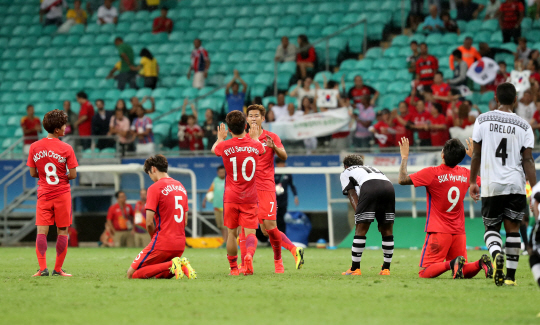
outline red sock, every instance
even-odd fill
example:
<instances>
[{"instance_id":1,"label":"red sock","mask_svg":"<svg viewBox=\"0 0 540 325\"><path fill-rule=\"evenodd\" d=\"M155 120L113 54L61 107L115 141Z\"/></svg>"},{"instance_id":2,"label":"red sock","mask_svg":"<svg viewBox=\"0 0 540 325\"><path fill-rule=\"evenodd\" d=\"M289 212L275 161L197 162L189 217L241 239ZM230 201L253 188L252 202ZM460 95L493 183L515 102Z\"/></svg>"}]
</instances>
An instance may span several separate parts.
<instances>
[{"instance_id":1,"label":"red sock","mask_svg":"<svg viewBox=\"0 0 540 325\"><path fill-rule=\"evenodd\" d=\"M283 232L279 232L281 233L281 245L291 252L294 255L292 256L296 255L296 247Z\"/></svg>"},{"instance_id":2,"label":"red sock","mask_svg":"<svg viewBox=\"0 0 540 325\"><path fill-rule=\"evenodd\" d=\"M36 253L39 265L40 271L42 271L47 268L46 258L47 244L47 236L44 234L38 234L36 238Z\"/></svg>"},{"instance_id":3,"label":"red sock","mask_svg":"<svg viewBox=\"0 0 540 325\"><path fill-rule=\"evenodd\" d=\"M437 277L447 271L450 270L450 262L448 261L446 262L442 262L433 264L428 267L424 270L419 272L419 276L422 278L433 278Z\"/></svg>"},{"instance_id":4,"label":"red sock","mask_svg":"<svg viewBox=\"0 0 540 325\"><path fill-rule=\"evenodd\" d=\"M137 279L147 279L155 277L158 278L158 276L162 276L166 272L164 271L171 272L168 270L172 267L172 263L173 262L169 261L168 262L160 263L161 264L150 265L143 267L139 269L133 273L132 278Z\"/></svg>"},{"instance_id":5,"label":"red sock","mask_svg":"<svg viewBox=\"0 0 540 325\"><path fill-rule=\"evenodd\" d=\"M243 261L246 254L246 238L245 234L244 229L242 226L241 229L239 236L239 242L241 258L241 261Z\"/></svg>"},{"instance_id":6,"label":"red sock","mask_svg":"<svg viewBox=\"0 0 540 325\"><path fill-rule=\"evenodd\" d=\"M246 249L248 255L249 253L252 257L254 256L257 245L257 239L255 235L256 234L249 234L246 238Z\"/></svg>"},{"instance_id":7,"label":"red sock","mask_svg":"<svg viewBox=\"0 0 540 325\"><path fill-rule=\"evenodd\" d=\"M237 260L237 256L231 256L227 255L227 258L229 262L231 270L239 268L238 267Z\"/></svg>"},{"instance_id":8,"label":"red sock","mask_svg":"<svg viewBox=\"0 0 540 325\"><path fill-rule=\"evenodd\" d=\"M171 273L169 268L166 269L162 271L163 272L156 274L154 278L158 279L162 278L165 279L169 279L174 277L175 276L174 273Z\"/></svg>"},{"instance_id":9,"label":"red sock","mask_svg":"<svg viewBox=\"0 0 540 325\"><path fill-rule=\"evenodd\" d=\"M475 261L477 262L470 263L466 263L463 267L463 272L464 278L471 278L477 275L480 270L483 270L481 269L479 261Z\"/></svg>"},{"instance_id":10,"label":"red sock","mask_svg":"<svg viewBox=\"0 0 540 325\"><path fill-rule=\"evenodd\" d=\"M274 255L274 260L281 260L281 245L282 247L281 240L281 236L280 232L277 227L270 230L266 230L269 236L269 240L273 249Z\"/></svg>"},{"instance_id":11,"label":"red sock","mask_svg":"<svg viewBox=\"0 0 540 325\"><path fill-rule=\"evenodd\" d=\"M67 253L68 241L68 236L66 235L58 235L57 239L56 248L57 255L56 258L55 266L54 270L58 272L60 272L65 259Z\"/></svg>"}]
</instances>

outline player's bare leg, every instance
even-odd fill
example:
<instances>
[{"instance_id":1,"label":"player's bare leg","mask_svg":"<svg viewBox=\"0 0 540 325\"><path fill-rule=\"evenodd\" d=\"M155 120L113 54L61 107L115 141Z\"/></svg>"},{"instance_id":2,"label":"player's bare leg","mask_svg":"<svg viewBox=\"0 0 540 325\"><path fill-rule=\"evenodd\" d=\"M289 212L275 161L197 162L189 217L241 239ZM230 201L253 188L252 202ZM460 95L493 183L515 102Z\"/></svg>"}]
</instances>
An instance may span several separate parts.
<instances>
[{"instance_id":1,"label":"player's bare leg","mask_svg":"<svg viewBox=\"0 0 540 325\"><path fill-rule=\"evenodd\" d=\"M32 276L49 276L49 272L47 266L46 260L47 242L47 235L49 230L49 226L37 226L36 249L36 253L39 265L39 268L36 274Z\"/></svg>"},{"instance_id":2,"label":"player's bare leg","mask_svg":"<svg viewBox=\"0 0 540 325\"><path fill-rule=\"evenodd\" d=\"M68 227L57 227L58 238L57 236L56 251L57 253L56 258L55 267L52 273L52 276L65 276L70 277L72 275L65 272L62 268L67 253L68 243Z\"/></svg>"},{"instance_id":3,"label":"player's bare leg","mask_svg":"<svg viewBox=\"0 0 540 325\"><path fill-rule=\"evenodd\" d=\"M370 223L358 223L356 225L355 234L352 246L352 265L350 269L342 273L342 275L361 275L360 264L362 255L365 248L366 236L370 226Z\"/></svg>"},{"instance_id":4,"label":"player's bare leg","mask_svg":"<svg viewBox=\"0 0 540 325\"><path fill-rule=\"evenodd\" d=\"M237 260L238 258L237 240L238 232L237 228L228 228L227 247L227 258L229 262L231 271L229 275L237 276L240 274L239 272Z\"/></svg>"},{"instance_id":5,"label":"player's bare leg","mask_svg":"<svg viewBox=\"0 0 540 325\"><path fill-rule=\"evenodd\" d=\"M390 265L392 261L394 249L393 223L383 223L378 225L378 229L382 236L382 247L384 259L380 275L390 275Z\"/></svg>"},{"instance_id":6,"label":"player's bare leg","mask_svg":"<svg viewBox=\"0 0 540 325\"><path fill-rule=\"evenodd\" d=\"M268 237L272 247L274 255L275 273L284 273L284 269L283 262L281 256L281 233L277 227L277 222L274 220L263 220L263 224L260 224L260 228L264 235Z\"/></svg>"}]
</instances>

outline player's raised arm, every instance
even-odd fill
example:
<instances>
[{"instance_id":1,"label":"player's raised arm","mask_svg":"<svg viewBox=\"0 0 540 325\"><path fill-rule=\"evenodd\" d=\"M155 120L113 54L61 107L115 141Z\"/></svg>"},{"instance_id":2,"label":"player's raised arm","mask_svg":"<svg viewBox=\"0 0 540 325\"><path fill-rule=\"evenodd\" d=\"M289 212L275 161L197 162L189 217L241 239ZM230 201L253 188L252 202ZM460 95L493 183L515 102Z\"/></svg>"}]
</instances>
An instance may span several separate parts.
<instances>
[{"instance_id":1,"label":"player's raised arm","mask_svg":"<svg viewBox=\"0 0 540 325\"><path fill-rule=\"evenodd\" d=\"M527 148L523 151L522 156L523 158L522 163L526 178L529 182L531 187L535 186L537 181L536 178L536 173L534 159L532 156L532 150L531 148Z\"/></svg>"},{"instance_id":2,"label":"player's raised arm","mask_svg":"<svg viewBox=\"0 0 540 325\"><path fill-rule=\"evenodd\" d=\"M259 137L260 129L257 123L252 123L250 126L249 134L251 139L252 139L255 141L260 142L258 138ZM263 145L263 149L264 151L260 153L262 154L266 153L266 149Z\"/></svg>"},{"instance_id":3,"label":"player's raised arm","mask_svg":"<svg viewBox=\"0 0 540 325\"><path fill-rule=\"evenodd\" d=\"M287 152L286 154L285 148L281 148L275 145L274 141L267 133L265 142L268 148L273 149L276 154L281 160L286 161L288 157Z\"/></svg>"},{"instance_id":4,"label":"player's raised arm","mask_svg":"<svg viewBox=\"0 0 540 325\"><path fill-rule=\"evenodd\" d=\"M399 176L398 181L400 185L413 185L413 183L410 177L407 172L407 165L409 153L409 140L405 137L404 136L399 144L400 146L401 159L402 158L400 167L399 172Z\"/></svg>"},{"instance_id":5,"label":"player's raised arm","mask_svg":"<svg viewBox=\"0 0 540 325\"><path fill-rule=\"evenodd\" d=\"M215 151L216 146L227 138L228 132L224 123L221 123L218 127L217 139L213 146L211 150L212 153L216 154Z\"/></svg>"},{"instance_id":6,"label":"player's raised arm","mask_svg":"<svg viewBox=\"0 0 540 325\"><path fill-rule=\"evenodd\" d=\"M480 189L477 183L477 179L479 171L481 160L481 151L482 147L481 143L474 142L473 146L473 150L471 162L470 177L469 179L470 185L469 193L472 199L476 202L480 199Z\"/></svg>"}]
</instances>

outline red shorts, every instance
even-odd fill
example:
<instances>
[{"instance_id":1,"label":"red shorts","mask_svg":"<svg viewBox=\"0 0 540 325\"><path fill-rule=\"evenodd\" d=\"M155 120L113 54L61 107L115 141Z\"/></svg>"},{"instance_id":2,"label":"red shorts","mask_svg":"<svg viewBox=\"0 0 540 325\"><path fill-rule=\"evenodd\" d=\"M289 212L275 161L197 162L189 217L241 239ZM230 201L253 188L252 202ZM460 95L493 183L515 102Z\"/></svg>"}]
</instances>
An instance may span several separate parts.
<instances>
[{"instance_id":1,"label":"red shorts","mask_svg":"<svg viewBox=\"0 0 540 325\"><path fill-rule=\"evenodd\" d=\"M422 250L422 253L420 263L420 267L427 267L432 264L451 260L459 256L463 256L467 261L466 238L465 234L460 235L440 233L428 233L426 236L426 240Z\"/></svg>"},{"instance_id":2,"label":"red shorts","mask_svg":"<svg viewBox=\"0 0 540 325\"><path fill-rule=\"evenodd\" d=\"M258 213L258 204L246 204L228 203L224 203L224 224L226 228L233 229L239 226L250 229L257 229L258 227L257 213Z\"/></svg>"},{"instance_id":3,"label":"red shorts","mask_svg":"<svg viewBox=\"0 0 540 325\"><path fill-rule=\"evenodd\" d=\"M176 257L181 257L184 251L184 250L173 251L169 251L155 250L152 249L153 244L152 242L144 248L137 256L133 262L132 261L131 267L136 270L149 265L153 265L169 261Z\"/></svg>"},{"instance_id":4,"label":"red shorts","mask_svg":"<svg viewBox=\"0 0 540 325\"><path fill-rule=\"evenodd\" d=\"M262 191L258 190L259 207L258 216L259 223L263 224L263 220L276 220L277 203L276 202L276 195L275 191Z\"/></svg>"},{"instance_id":5,"label":"red shorts","mask_svg":"<svg viewBox=\"0 0 540 325\"><path fill-rule=\"evenodd\" d=\"M43 199L38 199L36 207L36 226L51 226L56 223L56 227L69 227L72 223L72 204L70 192L67 192L51 200Z\"/></svg>"}]
</instances>

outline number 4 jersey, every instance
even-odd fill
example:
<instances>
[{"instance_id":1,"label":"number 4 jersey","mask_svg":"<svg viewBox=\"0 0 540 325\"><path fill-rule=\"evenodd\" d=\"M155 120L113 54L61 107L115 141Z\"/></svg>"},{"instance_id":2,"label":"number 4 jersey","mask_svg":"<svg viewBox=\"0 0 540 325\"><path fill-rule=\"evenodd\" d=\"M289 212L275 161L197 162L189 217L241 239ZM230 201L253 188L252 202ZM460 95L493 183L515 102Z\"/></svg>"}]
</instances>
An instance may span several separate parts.
<instances>
[{"instance_id":1,"label":"number 4 jersey","mask_svg":"<svg viewBox=\"0 0 540 325\"><path fill-rule=\"evenodd\" d=\"M430 233L465 234L465 230L464 199L469 187L470 170L459 166L450 167L443 164L436 167L428 167L423 169L416 173L409 175L415 187L425 186L427 195L427 212L425 232ZM477 183L480 184L480 177L477 177Z\"/></svg>"},{"instance_id":2,"label":"number 4 jersey","mask_svg":"<svg viewBox=\"0 0 540 325\"><path fill-rule=\"evenodd\" d=\"M521 154L525 148L534 148L534 135L531 127L528 122L523 119L516 114L495 110L480 115L476 120L473 132L473 141L482 145L480 175L482 179L481 197L486 197L513 194L526 194L525 188L526 184L525 174L522 165L522 158Z\"/></svg>"},{"instance_id":3,"label":"number 4 jersey","mask_svg":"<svg viewBox=\"0 0 540 325\"><path fill-rule=\"evenodd\" d=\"M44 138L31 144L27 163L27 167L36 168L39 177L38 186L38 199L50 200L70 191L70 186L68 178L69 169L77 168L78 163L72 147L56 138Z\"/></svg>"}]
</instances>

